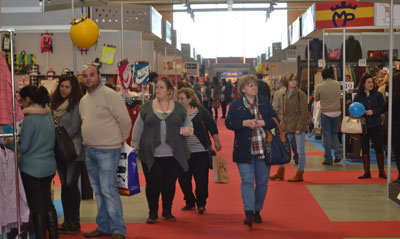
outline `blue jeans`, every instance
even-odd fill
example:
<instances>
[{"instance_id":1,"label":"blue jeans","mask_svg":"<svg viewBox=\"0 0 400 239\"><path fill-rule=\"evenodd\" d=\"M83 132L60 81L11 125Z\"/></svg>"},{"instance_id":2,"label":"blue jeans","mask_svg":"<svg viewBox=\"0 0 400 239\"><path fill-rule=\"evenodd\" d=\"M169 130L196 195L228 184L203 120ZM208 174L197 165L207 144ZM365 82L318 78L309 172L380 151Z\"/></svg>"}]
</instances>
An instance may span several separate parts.
<instances>
[{"instance_id":1,"label":"blue jeans","mask_svg":"<svg viewBox=\"0 0 400 239\"><path fill-rule=\"evenodd\" d=\"M324 159L326 163L332 163L332 153L331 151L333 148L334 152L335 158L342 158L342 154L341 150L339 146L338 133L338 127L340 116L336 117L331 117L327 116L322 113L321 116L321 126L323 141L323 145L325 150Z\"/></svg>"},{"instance_id":2,"label":"blue jeans","mask_svg":"<svg viewBox=\"0 0 400 239\"><path fill-rule=\"evenodd\" d=\"M247 163L239 163L237 164L241 178L241 193L245 212L246 211L262 211L263 205L267 192L268 186L268 182L270 171L270 166L265 163L264 159L258 159L251 156L251 164ZM254 189L254 187L254 181L256 185Z\"/></svg>"},{"instance_id":3,"label":"blue jeans","mask_svg":"<svg viewBox=\"0 0 400 239\"><path fill-rule=\"evenodd\" d=\"M97 229L106 233L115 233L125 235L126 233L126 228L124 223L122 207L121 201L117 186L116 177L117 168L120 156L120 149L109 149L85 148L86 163L89 177L92 188L95 193L98 211L96 222L98 225Z\"/></svg>"},{"instance_id":4,"label":"blue jeans","mask_svg":"<svg viewBox=\"0 0 400 239\"><path fill-rule=\"evenodd\" d=\"M304 132L300 132L300 134L290 133L291 134L286 134L290 143L294 138L296 145L296 150L298 154L298 168L300 171L304 171L305 163L306 159L305 148L305 137L306 133Z\"/></svg>"}]
</instances>

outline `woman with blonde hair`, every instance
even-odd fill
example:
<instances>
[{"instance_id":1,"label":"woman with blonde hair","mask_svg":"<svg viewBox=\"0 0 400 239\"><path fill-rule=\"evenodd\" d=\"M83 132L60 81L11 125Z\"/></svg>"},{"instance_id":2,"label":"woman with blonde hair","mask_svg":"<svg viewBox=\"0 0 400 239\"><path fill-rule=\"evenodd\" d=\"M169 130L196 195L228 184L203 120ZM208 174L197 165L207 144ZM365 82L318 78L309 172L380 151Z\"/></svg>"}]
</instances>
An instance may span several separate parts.
<instances>
[{"instance_id":1,"label":"woman with blonde hair","mask_svg":"<svg viewBox=\"0 0 400 239\"><path fill-rule=\"evenodd\" d=\"M241 191L245 215L244 225L245 224L252 228L253 222L258 223L262 222L260 211L262 210L268 187L268 179L270 171L270 165L266 165L266 150L265 148L266 130L276 127L275 121L271 118L277 118L276 114L267 98L258 95L258 90L257 77L253 75L244 75L239 80L239 84L238 91L241 97L233 102L230 107L225 123L227 128L234 131L235 135L233 149L233 160L237 165L241 178Z\"/></svg>"},{"instance_id":2,"label":"woman with blonde hair","mask_svg":"<svg viewBox=\"0 0 400 239\"><path fill-rule=\"evenodd\" d=\"M216 151L220 151L222 147L221 146L217 126L213 120L212 115L203 107L201 105L197 97L191 88L182 88L177 92L178 100L186 109L188 117L192 122L194 130L194 134L187 137L187 141L191 155L189 162L189 170L186 172L181 172L178 178L179 183L184 195L184 200L186 201L186 205L181 209L184 211L195 209L195 203L197 206L198 211L201 215L205 210L206 200L208 196L208 187L209 169L211 166L212 155L208 154L211 149L211 141L209 135L211 133ZM194 196L192 190L192 177L194 177L196 187Z\"/></svg>"}]
</instances>

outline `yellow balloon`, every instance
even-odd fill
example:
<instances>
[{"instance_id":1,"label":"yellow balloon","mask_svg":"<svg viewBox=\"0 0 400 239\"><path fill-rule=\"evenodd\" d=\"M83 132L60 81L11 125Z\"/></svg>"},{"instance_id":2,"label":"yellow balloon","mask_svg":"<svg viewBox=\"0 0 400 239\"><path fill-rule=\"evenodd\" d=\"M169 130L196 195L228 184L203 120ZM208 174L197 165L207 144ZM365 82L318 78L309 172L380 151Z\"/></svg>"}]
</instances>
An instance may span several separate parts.
<instances>
[{"instance_id":1,"label":"yellow balloon","mask_svg":"<svg viewBox=\"0 0 400 239\"><path fill-rule=\"evenodd\" d=\"M94 45L97 41L99 36L99 29L96 23L92 20L88 18L77 24L73 24L70 29L70 37L72 41L77 47L82 48L89 48ZM74 22L78 22L81 20L79 19Z\"/></svg>"}]
</instances>

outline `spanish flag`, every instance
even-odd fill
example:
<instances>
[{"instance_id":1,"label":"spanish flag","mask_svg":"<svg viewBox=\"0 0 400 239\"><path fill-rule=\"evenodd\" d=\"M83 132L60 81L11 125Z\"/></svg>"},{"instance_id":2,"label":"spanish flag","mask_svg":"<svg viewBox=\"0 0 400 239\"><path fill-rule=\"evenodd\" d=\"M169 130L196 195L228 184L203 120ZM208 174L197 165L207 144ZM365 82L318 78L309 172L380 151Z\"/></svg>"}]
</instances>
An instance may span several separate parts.
<instances>
[{"instance_id":1,"label":"spanish flag","mask_svg":"<svg viewBox=\"0 0 400 239\"><path fill-rule=\"evenodd\" d=\"M359 2L354 0L352 1L342 1L324 2L320 2L316 3L316 29L333 28L349 27L360 26L370 26L374 25L374 2Z\"/></svg>"}]
</instances>

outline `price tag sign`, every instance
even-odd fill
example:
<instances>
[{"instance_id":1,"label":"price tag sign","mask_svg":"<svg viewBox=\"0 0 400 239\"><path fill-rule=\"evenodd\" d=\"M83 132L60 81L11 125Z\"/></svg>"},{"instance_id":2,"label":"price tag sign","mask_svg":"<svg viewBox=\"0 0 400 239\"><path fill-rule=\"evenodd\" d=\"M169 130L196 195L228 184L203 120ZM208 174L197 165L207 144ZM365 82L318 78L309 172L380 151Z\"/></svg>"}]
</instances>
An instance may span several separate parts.
<instances>
[{"instance_id":1,"label":"price tag sign","mask_svg":"<svg viewBox=\"0 0 400 239\"><path fill-rule=\"evenodd\" d=\"M354 89L354 82L345 82L344 85L346 91L348 91Z\"/></svg>"},{"instance_id":2,"label":"price tag sign","mask_svg":"<svg viewBox=\"0 0 400 239\"><path fill-rule=\"evenodd\" d=\"M318 62L318 67L321 68L325 68L326 64L326 61L323 59L319 59Z\"/></svg>"},{"instance_id":3,"label":"price tag sign","mask_svg":"<svg viewBox=\"0 0 400 239\"><path fill-rule=\"evenodd\" d=\"M359 61L358 65L361 67L366 67L367 66L367 62L366 59L359 59Z\"/></svg>"}]
</instances>

